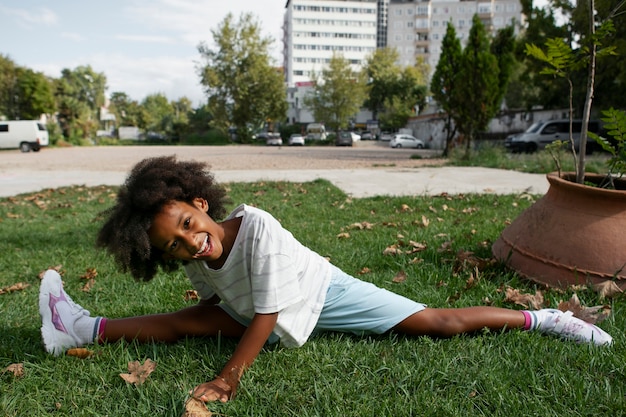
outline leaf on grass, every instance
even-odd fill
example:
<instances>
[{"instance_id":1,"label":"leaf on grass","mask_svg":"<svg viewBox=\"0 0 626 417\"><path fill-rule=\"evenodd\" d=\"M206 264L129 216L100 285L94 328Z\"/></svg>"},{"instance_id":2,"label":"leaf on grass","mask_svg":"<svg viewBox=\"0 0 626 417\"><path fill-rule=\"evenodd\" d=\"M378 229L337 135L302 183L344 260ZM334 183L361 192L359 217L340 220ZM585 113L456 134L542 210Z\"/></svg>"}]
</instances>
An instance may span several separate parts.
<instances>
[{"instance_id":1,"label":"leaf on grass","mask_svg":"<svg viewBox=\"0 0 626 417\"><path fill-rule=\"evenodd\" d=\"M343 233L339 233L336 237L340 239L345 239L350 238L350 234L346 232L341 232Z\"/></svg>"},{"instance_id":2,"label":"leaf on grass","mask_svg":"<svg viewBox=\"0 0 626 417\"><path fill-rule=\"evenodd\" d=\"M600 299L608 298L612 298L614 295L619 294L624 292L615 282L610 280L607 280L601 283L593 285L593 289L599 294Z\"/></svg>"},{"instance_id":3,"label":"leaf on grass","mask_svg":"<svg viewBox=\"0 0 626 417\"><path fill-rule=\"evenodd\" d=\"M397 283L401 283L407 280L407 275L405 271L404 270L400 270L394 277L392 280L392 282Z\"/></svg>"},{"instance_id":4,"label":"leaf on grass","mask_svg":"<svg viewBox=\"0 0 626 417\"><path fill-rule=\"evenodd\" d=\"M56 271L59 275L63 276L65 274L60 270L62 269L62 265L58 265L54 266L51 266L45 269L38 274L38 278L42 281L43 277L47 270L51 269Z\"/></svg>"},{"instance_id":5,"label":"leaf on grass","mask_svg":"<svg viewBox=\"0 0 626 417\"><path fill-rule=\"evenodd\" d=\"M198 294L196 290L186 290L184 297L184 299L185 301L198 300L199 298Z\"/></svg>"},{"instance_id":6,"label":"leaf on grass","mask_svg":"<svg viewBox=\"0 0 626 417\"><path fill-rule=\"evenodd\" d=\"M403 212L408 212L412 211L410 207L406 204L402 204L401 207L400 211Z\"/></svg>"},{"instance_id":7,"label":"leaf on grass","mask_svg":"<svg viewBox=\"0 0 626 417\"><path fill-rule=\"evenodd\" d=\"M593 324L599 323L608 317L611 312L611 308L608 306L602 305L591 307L586 307L581 304L577 294L573 294L571 298L567 301L561 301L558 306L558 309L562 311L571 311L574 316L586 322Z\"/></svg>"},{"instance_id":8,"label":"leaf on grass","mask_svg":"<svg viewBox=\"0 0 626 417\"><path fill-rule=\"evenodd\" d=\"M473 252L463 250L459 250L456 254L453 270L456 273L468 268L477 269L478 271L482 271L496 262L493 258L482 258L475 256Z\"/></svg>"},{"instance_id":9,"label":"leaf on grass","mask_svg":"<svg viewBox=\"0 0 626 417\"><path fill-rule=\"evenodd\" d=\"M181 417L210 417L213 415L210 410L207 409L205 403L195 398L189 398L185 404L185 410Z\"/></svg>"},{"instance_id":10,"label":"leaf on grass","mask_svg":"<svg viewBox=\"0 0 626 417\"><path fill-rule=\"evenodd\" d=\"M452 242L451 241L447 241L443 243L442 244L437 250L439 253L450 252L452 251L451 246L452 246Z\"/></svg>"},{"instance_id":11,"label":"leaf on grass","mask_svg":"<svg viewBox=\"0 0 626 417\"><path fill-rule=\"evenodd\" d=\"M364 221L360 223L355 223L351 224L348 228L351 229L355 229L364 230L362 229L370 230L373 228L374 224Z\"/></svg>"},{"instance_id":12,"label":"leaf on grass","mask_svg":"<svg viewBox=\"0 0 626 417\"><path fill-rule=\"evenodd\" d=\"M12 292L24 290L30 286L30 284L22 282L20 282L9 286L0 288L0 295L7 294Z\"/></svg>"},{"instance_id":13,"label":"leaf on grass","mask_svg":"<svg viewBox=\"0 0 626 417\"><path fill-rule=\"evenodd\" d=\"M430 221L426 216L422 215L421 221L423 226L428 228Z\"/></svg>"},{"instance_id":14,"label":"leaf on grass","mask_svg":"<svg viewBox=\"0 0 626 417\"><path fill-rule=\"evenodd\" d=\"M81 275L80 278L81 279L87 280L94 279L96 278L98 274L96 268L87 268L85 274Z\"/></svg>"},{"instance_id":15,"label":"leaf on grass","mask_svg":"<svg viewBox=\"0 0 626 417\"><path fill-rule=\"evenodd\" d=\"M3 369L2 373L8 372L13 374L13 376L18 377L23 377L24 375L24 367L23 363L15 363L10 365Z\"/></svg>"},{"instance_id":16,"label":"leaf on grass","mask_svg":"<svg viewBox=\"0 0 626 417\"><path fill-rule=\"evenodd\" d=\"M362 275L367 274L371 272L371 269L367 267L363 267L358 273L360 275Z\"/></svg>"},{"instance_id":17,"label":"leaf on grass","mask_svg":"<svg viewBox=\"0 0 626 417\"><path fill-rule=\"evenodd\" d=\"M66 355L76 357L81 359L85 359L89 357L93 356L94 352L86 348L71 348L66 351Z\"/></svg>"},{"instance_id":18,"label":"leaf on grass","mask_svg":"<svg viewBox=\"0 0 626 417\"><path fill-rule=\"evenodd\" d=\"M517 289L511 287L507 287L505 294L505 302L512 302L516 304L520 305L526 308L531 308L535 310L538 310L544 307L544 300L543 293L539 290L534 294L522 293Z\"/></svg>"},{"instance_id":19,"label":"leaf on grass","mask_svg":"<svg viewBox=\"0 0 626 417\"><path fill-rule=\"evenodd\" d=\"M398 247L396 244L389 246L383 250L383 255L394 255L403 254L403 250Z\"/></svg>"},{"instance_id":20,"label":"leaf on grass","mask_svg":"<svg viewBox=\"0 0 626 417\"><path fill-rule=\"evenodd\" d=\"M95 283L95 280L93 279L89 279L83 286L81 289L81 291L86 292L90 292L91 289Z\"/></svg>"},{"instance_id":21,"label":"leaf on grass","mask_svg":"<svg viewBox=\"0 0 626 417\"><path fill-rule=\"evenodd\" d=\"M129 362L128 367L129 373L120 373L120 377L129 383L136 385L136 386L141 385L154 370L156 367L156 362L154 362L150 359L146 359L146 360L142 366L138 361Z\"/></svg>"}]
</instances>

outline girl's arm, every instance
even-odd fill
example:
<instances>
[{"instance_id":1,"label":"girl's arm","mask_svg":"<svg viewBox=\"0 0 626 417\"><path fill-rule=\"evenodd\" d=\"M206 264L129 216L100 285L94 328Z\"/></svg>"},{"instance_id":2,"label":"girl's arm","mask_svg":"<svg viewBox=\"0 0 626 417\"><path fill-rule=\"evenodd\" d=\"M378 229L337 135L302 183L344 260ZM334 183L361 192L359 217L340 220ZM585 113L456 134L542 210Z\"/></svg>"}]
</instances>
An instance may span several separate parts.
<instances>
[{"instance_id":1,"label":"girl's arm","mask_svg":"<svg viewBox=\"0 0 626 417\"><path fill-rule=\"evenodd\" d=\"M203 401L213 401L218 400L225 402L234 396L242 374L253 362L261 350L274 328L276 324L278 313L270 314L255 314L250 324L244 333L231 358L227 363L218 377L212 381L204 383L195 388L192 395L197 398Z\"/></svg>"}]
</instances>

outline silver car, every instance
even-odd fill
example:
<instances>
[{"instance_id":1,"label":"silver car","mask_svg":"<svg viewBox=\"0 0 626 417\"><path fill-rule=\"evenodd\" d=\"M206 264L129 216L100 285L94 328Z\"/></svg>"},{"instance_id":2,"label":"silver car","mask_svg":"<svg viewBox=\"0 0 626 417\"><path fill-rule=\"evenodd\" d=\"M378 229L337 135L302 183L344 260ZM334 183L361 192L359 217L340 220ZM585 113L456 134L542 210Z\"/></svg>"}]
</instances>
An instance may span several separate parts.
<instances>
[{"instance_id":1,"label":"silver car","mask_svg":"<svg viewBox=\"0 0 626 417\"><path fill-rule=\"evenodd\" d=\"M411 135L405 134L397 134L390 140L390 148L411 148L422 149L425 147L425 143L420 139L418 139Z\"/></svg>"}]
</instances>

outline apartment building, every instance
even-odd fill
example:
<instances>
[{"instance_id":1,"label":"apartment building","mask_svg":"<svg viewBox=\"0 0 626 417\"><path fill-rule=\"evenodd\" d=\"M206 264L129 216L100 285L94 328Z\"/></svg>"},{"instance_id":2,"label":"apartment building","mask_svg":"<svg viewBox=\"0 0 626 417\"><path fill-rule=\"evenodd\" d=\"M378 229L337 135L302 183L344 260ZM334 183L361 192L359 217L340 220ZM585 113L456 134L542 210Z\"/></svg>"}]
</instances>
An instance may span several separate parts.
<instances>
[{"instance_id":1,"label":"apartment building","mask_svg":"<svg viewBox=\"0 0 626 417\"><path fill-rule=\"evenodd\" d=\"M522 18L522 8L519 0L433 0L429 1L411 0L389 0L387 22L388 31L387 36L387 46L396 48L400 56L400 65L408 66L414 65L418 57L423 58L429 65L433 73L438 62L441 51L442 42L448 22L453 23L463 46L469 35L473 17L477 13L487 30L494 33L498 30L513 24L517 31Z\"/></svg>"},{"instance_id":2,"label":"apartment building","mask_svg":"<svg viewBox=\"0 0 626 417\"><path fill-rule=\"evenodd\" d=\"M288 86L292 86L296 83L309 81L327 65L334 52L338 53L348 60L355 70L359 70L365 61L366 57L375 51L377 34L377 0L287 0L283 27L284 39L284 68Z\"/></svg>"},{"instance_id":3,"label":"apartment building","mask_svg":"<svg viewBox=\"0 0 626 417\"><path fill-rule=\"evenodd\" d=\"M303 100L313 86L315 74L320 74L328 64L334 53L339 54L348 61L355 71L360 71L368 56L376 50L377 42L378 3L389 0L286 0L283 28L283 64L288 92L288 118L290 123L308 123L314 121L312 115L303 105Z\"/></svg>"}]
</instances>

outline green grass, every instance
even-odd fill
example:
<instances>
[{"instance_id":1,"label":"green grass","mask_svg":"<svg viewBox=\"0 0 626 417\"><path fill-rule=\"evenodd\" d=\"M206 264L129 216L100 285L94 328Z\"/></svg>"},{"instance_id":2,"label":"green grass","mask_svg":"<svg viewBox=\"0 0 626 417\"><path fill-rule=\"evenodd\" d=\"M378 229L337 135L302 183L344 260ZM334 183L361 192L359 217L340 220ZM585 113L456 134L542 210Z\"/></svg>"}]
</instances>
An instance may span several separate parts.
<instances>
[{"instance_id":1,"label":"green grass","mask_svg":"<svg viewBox=\"0 0 626 417\"><path fill-rule=\"evenodd\" d=\"M500 144L485 143L477 149L472 149L466 158L465 149L456 148L452 150L447 163L454 166L476 166L512 170L529 173L547 173L557 171L557 166L553 158L548 151L542 150L531 154L523 153L510 153ZM609 155L603 152L595 152L586 158L586 172L603 174L607 172L607 162ZM575 172L575 167L573 157L568 151L563 149L557 152L563 172Z\"/></svg>"},{"instance_id":2,"label":"green grass","mask_svg":"<svg viewBox=\"0 0 626 417\"><path fill-rule=\"evenodd\" d=\"M268 345L244 377L236 400L208 406L218 416L581 416L622 415L626 409L625 340L622 329L626 326L624 299L610 300L614 314L601 325L614 336L615 345L609 349L569 343L527 332L484 332L445 339L409 338L395 335L361 338L338 334L317 335L299 349L286 349ZM24 363L24 377L16 377L6 372L0 375L0 416L181 416L188 391L218 373L237 343L226 339L187 339L171 345L121 343L93 346L95 354L92 358L52 357L44 352L39 332L40 320L37 306L39 271L62 263L66 290L93 314L114 317L172 311L191 304L182 297L189 286L182 270L171 275L159 274L151 283L138 283L116 270L111 259L93 247L99 224L98 213L113 203L115 187L72 187L0 199L0 289L22 281L31 285L24 290L0 295L0 370L13 363ZM349 273L437 308L488 304L518 309L522 307L504 303L503 287L510 286L532 294L539 288L498 265L478 273L478 284L467 288L466 282L474 270L454 268L457 250L473 251L480 257L490 257L490 246L507 223L533 202L525 196L480 195L351 199L329 183L321 180L305 184L279 183L228 184L233 204L244 202L269 210L299 239ZM127 372L128 361L156 360L157 368L139 388L125 383L118 374ZM382 250L391 245L412 240L428 244L426 250L415 255L385 256ZM97 268L96 283L89 292L82 292L80 276L89 268ZM608 302L584 288L577 293L583 304L590 306ZM544 293L551 306L573 295L571 291ZM402 269L409 276L404 283L394 284L391 279ZM361 230L351 225L363 222L371 223L373 228ZM448 241L451 250L440 250ZM337 237L347 231L349 238ZM422 215L430 221L425 227Z\"/></svg>"}]
</instances>

